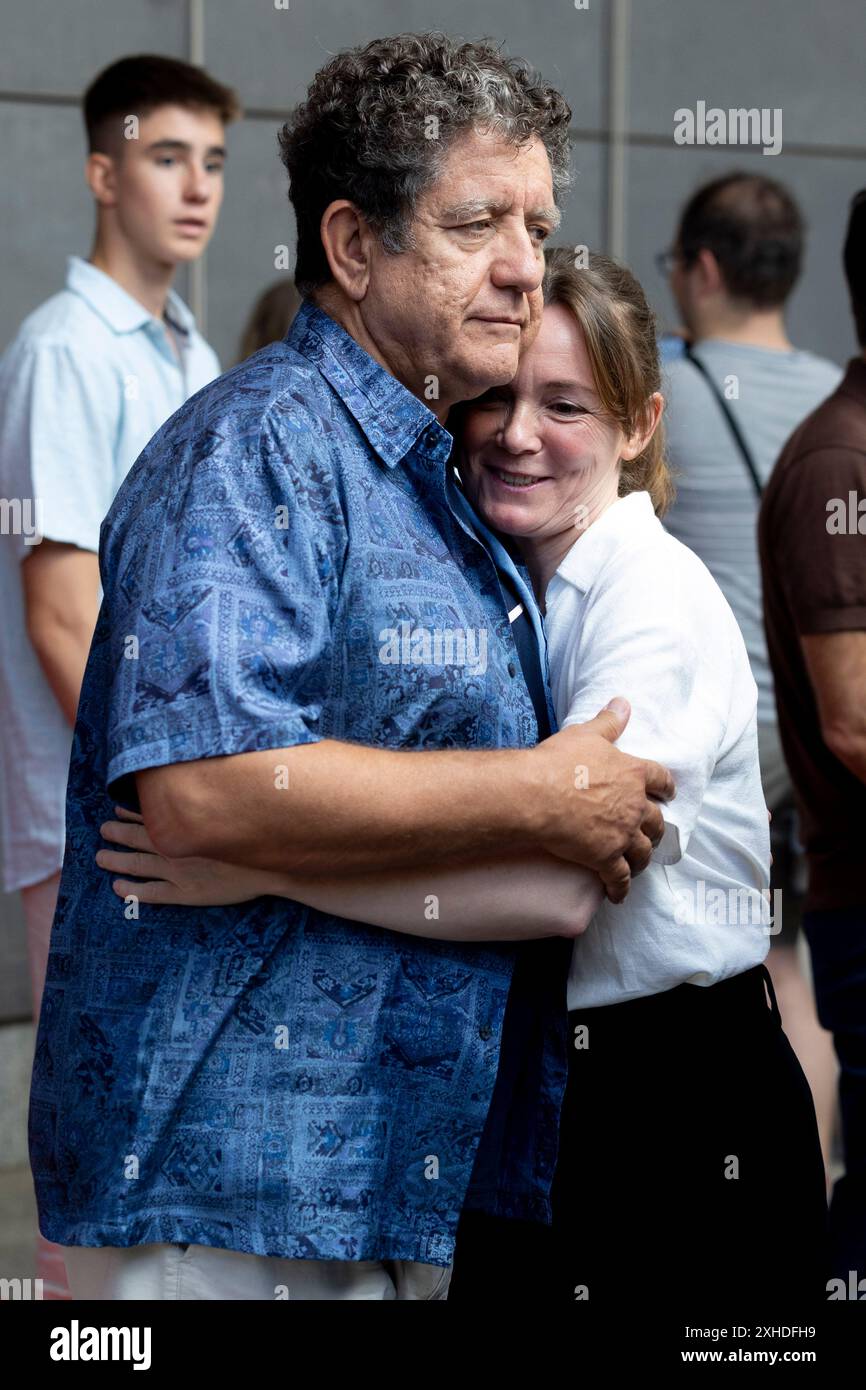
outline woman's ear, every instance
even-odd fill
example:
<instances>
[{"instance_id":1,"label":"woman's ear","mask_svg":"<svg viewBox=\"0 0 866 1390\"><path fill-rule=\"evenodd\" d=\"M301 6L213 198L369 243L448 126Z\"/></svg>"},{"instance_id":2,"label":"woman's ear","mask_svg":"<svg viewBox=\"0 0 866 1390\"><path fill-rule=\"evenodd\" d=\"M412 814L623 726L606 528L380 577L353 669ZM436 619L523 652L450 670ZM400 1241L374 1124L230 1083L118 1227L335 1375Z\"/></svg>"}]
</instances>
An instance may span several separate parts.
<instances>
[{"instance_id":1,"label":"woman's ear","mask_svg":"<svg viewBox=\"0 0 866 1390\"><path fill-rule=\"evenodd\" d=\"M626 461L630 461L638 457L644 451L653 435L661 419L665 404L664 396L659 392L654 392L647 402L644 419L641 425L626 441L621 451L621 458Z\"/></svg>"}]
</instances>

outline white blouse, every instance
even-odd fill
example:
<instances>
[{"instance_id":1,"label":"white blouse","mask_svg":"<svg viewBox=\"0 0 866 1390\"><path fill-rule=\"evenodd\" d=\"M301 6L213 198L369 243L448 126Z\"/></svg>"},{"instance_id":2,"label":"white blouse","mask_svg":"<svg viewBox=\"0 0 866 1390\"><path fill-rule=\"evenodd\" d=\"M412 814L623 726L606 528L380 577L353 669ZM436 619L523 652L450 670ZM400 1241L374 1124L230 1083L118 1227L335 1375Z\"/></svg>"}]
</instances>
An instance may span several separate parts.
<instances>
[{"instance_id":1,"label":"white blouse","mask_svg":"<svg viewBox=\"0 0 866 1390\"><path fill-rule=\"evenodd\" d=\"M614 695L625 695L632 707L631 719L616 746L625 752L657 760L672 770L678 794L663 810L669 828L649 867L634 879L624 904L604 902L574 946L568 986L568 1009L604 1005L661 992L685 982L705 986L746 970L766 958L772 931L769 898L769 825L759 772L756 717L757 691L742 637L730 607L701 559L667 532L655 516L648 492L635 492L614 502L576 541L548 585L545 616L554 703L560 727L590 720Z\"/></svg>"}]
</instances>

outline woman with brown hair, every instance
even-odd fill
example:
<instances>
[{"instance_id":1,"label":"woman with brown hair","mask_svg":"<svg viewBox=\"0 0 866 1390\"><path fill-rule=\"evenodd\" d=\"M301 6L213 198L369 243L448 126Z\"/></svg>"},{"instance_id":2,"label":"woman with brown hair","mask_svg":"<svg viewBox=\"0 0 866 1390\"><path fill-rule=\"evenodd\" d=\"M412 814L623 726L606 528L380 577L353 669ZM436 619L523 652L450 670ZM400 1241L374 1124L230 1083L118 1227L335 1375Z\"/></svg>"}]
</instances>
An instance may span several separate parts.
<instances>
[{"instance_id":1,"label":"woman with brown hair","mask_svg":"<svg viewBox=\"0 0 866 1390\"><path fill-rule=\"evenodd\" d=\"M461 478L472 507L526 565L545 618L554 702L560 727L579 722L614 690L629 689L632 716L617 745L628 752L661 759L674 772L678 796L665 810L666 837L621 906L602 900L587 930L574 943L567 988L571 1046L552 1205L554 1240L535 1244L539 1296L615 1308L633 1301L678 1307L794 1307L824 1297L825 1189L814 1107L805 1076L785 1036L764 962L773 928L769 913L769 834L758 760L755 686L742 637L726 600L701 560L666 532L659 519L673 495L660 422L663 405L653 318L641 288L627 269L598 254L583 265L565 248L547 253L542 328L511 382L460 408ZM459 1231L451 1298L478 1296L480 1271L515 1247L505 1222L468 1211Z\"/></svg>"},{"instance_id":2,"label":"woman with brown hair","mask_svg":"<svg viewBox=\"0 0 866 1390\"><path fill-rule=\"evenodd\" d=\"M449 499L496 551L506 545L525 567L546 623L553 704L560 726L585 721L623 687L633 692L631 717L618 746L670 766L678 785L661 846L622 904L604 900L599 880L569 865L567 879L473 865L326 883L196 861L153 860L150 885L119 880L114 890L154 902L224 902L271 892L396 930L457 939L533 937L549 903L548 933L574 937L563 1006L568 1009L568 1080L562 1110L551 1227L472 1211L473 1193L496 1193L499 1134L483 1137L459 1229L452 1298L580 1301L620 1309L632 1298L680 1307L692 1297L712 1309L730 1295L733 1309L822 1296L825 1207L823 1166L809 1087L784 1034L763 960L769 947L769 834L758 764L755 687L741 635L725 599L701 561L665 531L659 519L672 494L660 424L663 407L653 319L641 288L627 270L599 254L582 265L564 248L548 253L542 326L512 381L463 406L449 422L459 442L459 477L448 476ZM104 837L148 851L145 828L110 823ZM142 874L141 859L105 850L97 858L106 868ZM436 916L413 908L432 895L440 906Z\"/></svg>"}]
</instances>

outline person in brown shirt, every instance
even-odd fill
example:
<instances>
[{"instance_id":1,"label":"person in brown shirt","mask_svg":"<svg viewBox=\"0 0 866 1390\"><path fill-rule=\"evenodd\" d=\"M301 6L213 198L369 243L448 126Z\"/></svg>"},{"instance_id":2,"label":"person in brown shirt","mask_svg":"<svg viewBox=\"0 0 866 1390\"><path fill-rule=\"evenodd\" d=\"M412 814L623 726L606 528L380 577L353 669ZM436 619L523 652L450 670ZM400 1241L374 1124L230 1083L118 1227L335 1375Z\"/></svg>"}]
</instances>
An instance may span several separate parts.
<instances>
[{"instance_id":1,"label":"person in brown shirt","mask_svg":"<svg viewBox=\"0 0 866 1390\"><path fill-rule=\"evenodd\" d=\"M864 876L864 833L866 829L866 193L864 189L853 200L843 258L862 355L851 359L839 388L803 422L787 442L765 491L759 524L765 622L783 747L793 781L809 870L804 926L809 943L820 1022L832 1032L839 1063L845 1176L835 1183L830 1210L833 1278L828 1285L828 1297L863 1297L855 1291L866 1272L866 880Z\"/></svg>"}]
</instances>

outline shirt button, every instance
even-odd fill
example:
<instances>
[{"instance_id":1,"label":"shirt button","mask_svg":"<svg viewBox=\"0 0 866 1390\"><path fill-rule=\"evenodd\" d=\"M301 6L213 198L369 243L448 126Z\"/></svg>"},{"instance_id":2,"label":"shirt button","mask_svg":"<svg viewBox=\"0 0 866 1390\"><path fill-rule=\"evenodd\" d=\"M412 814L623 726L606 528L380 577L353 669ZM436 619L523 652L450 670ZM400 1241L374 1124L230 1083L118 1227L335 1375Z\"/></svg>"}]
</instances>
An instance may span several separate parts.
<instances>
[{"instance_id":1,"label":"shirt button","mask_svg":"<svg viewBox=\"0 0 866 1390\"><path fill-rule=\"evenodd\" d=\"M509 676L512 678L516 676L516 667L514 661L509 661L507 668Z\"/></svg>"},{"instance_id":2,"label":"shirt button","mask_svg":"<svg viewBox=\"0 0 866 1390\"><path fill-rule=\"evenodd\" d=\"M485 1025L479 1028L478 1033L481 1040L487 1041L492 1037L493 1031L491 1027L487 1025Z\"/></svg>"}]
</instances>

